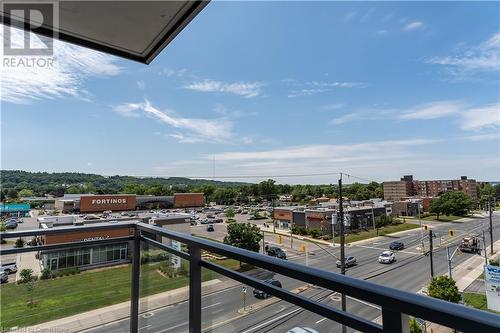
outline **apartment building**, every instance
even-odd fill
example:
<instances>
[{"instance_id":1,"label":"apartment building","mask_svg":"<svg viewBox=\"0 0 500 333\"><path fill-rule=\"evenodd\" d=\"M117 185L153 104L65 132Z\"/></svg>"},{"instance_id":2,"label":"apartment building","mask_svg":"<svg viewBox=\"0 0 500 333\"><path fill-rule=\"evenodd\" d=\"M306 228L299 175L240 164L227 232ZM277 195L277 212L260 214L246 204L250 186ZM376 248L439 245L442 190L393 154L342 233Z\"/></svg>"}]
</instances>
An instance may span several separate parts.
<instances>
[{"instance_id":1,"label":"apartment building","mask_svg":"<svg viewBox=\"0 0 500 333\"><path fill-rule=\"evenodd\" d=\"M400 181L389 181L383 183L384 195L385 200L397 201L405 198L414 196L423 197L436 197L446 192L453 191L460 191L470 196L474 201L477 200L477 185L476 180L467 178L467 176L463 176L457 180L413 180L413 176L409 175L401 178Z\"/></svg>"}]
</instances>

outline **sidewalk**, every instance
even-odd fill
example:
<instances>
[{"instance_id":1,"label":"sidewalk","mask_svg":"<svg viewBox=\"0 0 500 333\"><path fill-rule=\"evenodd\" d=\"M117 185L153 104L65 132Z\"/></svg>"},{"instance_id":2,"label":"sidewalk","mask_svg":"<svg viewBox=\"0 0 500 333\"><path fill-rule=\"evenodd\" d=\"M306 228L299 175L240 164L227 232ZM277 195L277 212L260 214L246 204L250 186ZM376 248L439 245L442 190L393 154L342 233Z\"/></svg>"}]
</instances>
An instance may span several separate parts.
<instances>
[{"instance_id":1,"label":"sidewalk","mask_svg":"<svg viewBox=\"0 0 500 333\"><path fill-rule=\"evenodd\" d=\"M130 303L129 301L104 307L75 315L36 325L29 327L19 328L15 328L9 332L77 332L118 321L126 319L130 316ZM189 286L141 298L139 302L139 313L147 312L181 302L189 299ZM223 280L215 279L202 283L203 296L239 285L240 283L231 279Z\"/></svg>"},{"instance_id":2,"label":"sidewalk","mask_svg":"<svg viewBox=\"0 0 500 333\"><path fill-rule=\"evenodd\" d=\"M25 253L21 253L17 254L17 258L16 262L17 266L16 279L17 282L20 278L20 272L24 269L31 269L33 270L33 274L37 276L40 276L41 272L41 265L39 260L35 258L35 253L33 252L27 252Z\"/></svg>"},{"instance_id":3,"label":"sidewalk","mask_svg":"<svg viewBox=\"0 0 500 333\"><path fill-rule=\"evenodd\" d=\"M400 231L392 233L382 236L377 236L353 242L347 243L346 242L346 246L357 245L384 239L388 236L396 236L408 233L414 232L420 229L416 228L417 229L412 229ZM329 240L315 239L310 237L293 234L293 239L299 242L311 243L315 243L324 245L332 247L333 241ZM276 231L275 235L280 235L284 236L284 240L283 244L284 246L287 239L289 244L291 235L289 230L282 229L276 228L275 231ZM259 224L259 228L267 233L274 233L273 226L265 227ZM335 244L336 247L340 246L337 241ZM294 241L294 247L299 248L295 244L296 242ZM410 222L406 222L409 223L414 223Z\"/></svg>"}]
</instances>

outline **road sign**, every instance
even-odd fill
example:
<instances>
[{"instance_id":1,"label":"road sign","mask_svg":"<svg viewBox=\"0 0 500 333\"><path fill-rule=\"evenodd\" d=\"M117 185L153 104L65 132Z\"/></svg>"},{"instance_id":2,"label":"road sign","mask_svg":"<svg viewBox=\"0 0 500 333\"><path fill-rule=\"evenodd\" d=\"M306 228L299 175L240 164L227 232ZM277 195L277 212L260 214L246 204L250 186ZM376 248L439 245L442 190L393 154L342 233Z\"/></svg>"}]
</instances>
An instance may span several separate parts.
<instances>
[{"instance_id":1,"label":"road sign","mask_svg":"<svg viewBox=\"0 0 500 333\"><path fill-rule=\"evenodd\" d=\"M246 286L242 286L242 293L245 293L246 295L247 291L247 287Z\"/></svg>"}]
</instances>

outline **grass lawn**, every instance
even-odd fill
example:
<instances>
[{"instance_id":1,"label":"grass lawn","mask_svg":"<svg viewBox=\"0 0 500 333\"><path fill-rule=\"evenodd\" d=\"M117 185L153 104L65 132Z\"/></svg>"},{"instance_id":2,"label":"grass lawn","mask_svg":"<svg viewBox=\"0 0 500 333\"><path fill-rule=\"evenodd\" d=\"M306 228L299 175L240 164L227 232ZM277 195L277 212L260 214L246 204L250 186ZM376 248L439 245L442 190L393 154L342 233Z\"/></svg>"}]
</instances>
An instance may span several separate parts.
<instances>
[{"instance_id":1,"label":"grass lawn","mask_svg":"<svg viewBox=\"0 0 500 333\"><path fill-rule=\"evenodd\" d=\"M482 294L472 293L465 293L464 296L464 300L466 304L475 308L495 313L500 313L500 312L495 311L493 310L489 310L487 307L487 302L486 295Z\"/></svg>"},{"instance_id":2,"label":"grass lawn","mask_svg":"<svg viewBox=\"0 0 500 333\"><path fill-rule=\"evenodd\" d=\"M410 223L403 223L401 224L391 225L378 229L378 236L383 236L392 233L419 228L419 225ZM368 231L363 231L353 234L346 235L346 243L349 243L367 239L377 237L377 230L370 230ZM338 244L340 241L340 237L336 235L335 240Z\"/></svg>"},{"instance_id":3,"label":"grass lawn","mask_svg":"<svg viewBox=\"0 0 500 333\"><path fill-rule=\"evenodd\" d=\"M428 221L432 221L449 222L454 221L467 217L467 216L442 215L439 216L439 218L438 220L436 215L431 215L429 216L423 217L422 220Z\"/></svg>"},{"instance_id":4,"label":"grass lawn","mask_svg":"<svg viewBox=\"0 0 500 333\"><path fill-rule=\"evenodd\" d=\"M27 326L68 316L110 305L123 302L130 299L131 264L125 266L86 272L75 275L49 280L42 280L36 283L33 299L38 302L35 306L28 307L29 296L25 285L5 284L0 287L1 300L0 325L2 329L18 326ZM188 285L189 277L181 276L169 279L158 273L157 264L144 264L141 268L140 295L142 297L182 287ZM226 267L239 270L239 262L231 259L216 262ZM217 273L204 269L202 269L202 280L207 281L218 277Z\"/></svg>"}]
</instances>

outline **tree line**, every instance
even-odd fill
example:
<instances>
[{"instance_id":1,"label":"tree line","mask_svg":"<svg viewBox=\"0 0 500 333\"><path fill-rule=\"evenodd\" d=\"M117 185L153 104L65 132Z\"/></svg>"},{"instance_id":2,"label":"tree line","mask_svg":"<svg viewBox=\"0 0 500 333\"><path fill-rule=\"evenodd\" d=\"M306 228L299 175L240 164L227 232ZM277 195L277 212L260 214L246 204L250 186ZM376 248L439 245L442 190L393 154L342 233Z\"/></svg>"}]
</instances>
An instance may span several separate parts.
<instances>
[{"instance_id":1,"label":"tree line","mask_svg":"<svg viewBox=\"0 0 500 333\"><path fill-rule=\"evenodd\" d=\"M338 192L337 184L313 185L300 185L276 184L275 180L270 179L257 183L229 182L174 177L166 178L155 177L111 176L107 177L102 175L79 173L61 173L31 172L15 170L2 170L1 175L1 201L9 200L14 201L22 197L51 195L57 198L66 194L91 193L96 194L124 194L153 195L160 196L183 192L199 192L204 193L208 202L215 202L223 204L269 201L276 199L281 195L292 195L293 202L306 203L311 199L323 196L336 197ZM383 198L383 192L382 183L372 182L368 184L355 183L343 186L344 195L353 200L366 200L372 198Z\"/></svg>"}]
</instances>

